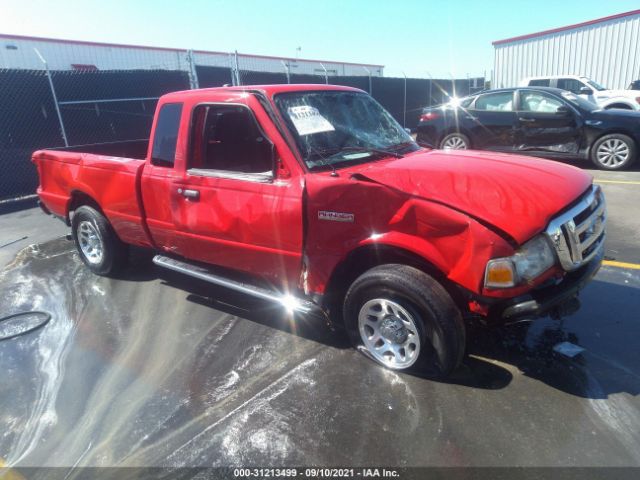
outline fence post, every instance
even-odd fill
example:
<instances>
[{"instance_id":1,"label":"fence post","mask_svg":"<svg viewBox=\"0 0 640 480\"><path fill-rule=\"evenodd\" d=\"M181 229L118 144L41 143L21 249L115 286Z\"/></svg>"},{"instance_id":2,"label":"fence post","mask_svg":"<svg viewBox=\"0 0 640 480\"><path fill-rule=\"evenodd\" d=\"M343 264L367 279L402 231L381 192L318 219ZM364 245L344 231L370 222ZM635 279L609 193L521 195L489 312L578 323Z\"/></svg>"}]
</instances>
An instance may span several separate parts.
<instances>
[{"instance_id":1,"label":"fence post","mask_svg":"<svg viewBox=\"0 0 640 480\"><path fill-rule=\"evenodd\" d=\"M323 64L324 63L320 63L321 66L324 71L325 79L325 84L328 84L328 75L327 70Z\"/></svg>"},{"instance_id":2,"label":"fence post","mask_svg":"<svg viewBox=\"0 0 640 480\"><path fill-rule=\"evenodd\" d=\"M186 53L186 57L188 65L188 72L190 87L190 89L199 89L199 84L195 62L193 50L189 49Z\"/></svg>"},{"instance_id":3,"label":"fence post","mask_svg":"<svg viewBox=\"0 0 640 480\"><path fill-rule=\"evenodd\" d=\"M234 63L236 75L236 85L242 85L240 75L238 59L238 54L237 50L235 51L234 52Z\"/></svg>"},{"instance_id":4,"label":"fence post","mask_svg":"<svg viewBox=\"0 0 640 480\"><path fill-rule=\"evenodd\" d=\"M369 80L369 94L372 95L372 81L371 74L370 70L366 67L363 66L362 68L367 72Z\"/></svg>"},{"instance_id":5,"label":"fence post","mask_svg":"<svg viewBox=\"0 0 640 480\"><path fill-rule=\"evenodd\" d=\"M34 48L35 52L44 65L46 72L52 95L60 126L61 135L65 145L67 148L69 145L65 129L63 120L59 106L51 74L47 62L37 49L38 48Z\"/></svg>"},{"instance_id":6,"label":"fence post","mask_svg":"<svg viewBox=\"0 0 640 480\"><path fill-rule=\"evenodd\" d=\"M407 77L404 71L402 73L404 77L404 90L403 111L403 128L406 128L406 121L407 101Z\"/></svg>"},{"instance_id":7,"label":"fence post","mask_svg":"<svg viewBox=\"0 0 640 480\"><path fill-rule=\"evenodd\" d=\"M287 81L287 84L290 84L290 73L289 64L283 60L281 60L281 62L285 70L286 77Z\"/></svg>"}]
</instances>

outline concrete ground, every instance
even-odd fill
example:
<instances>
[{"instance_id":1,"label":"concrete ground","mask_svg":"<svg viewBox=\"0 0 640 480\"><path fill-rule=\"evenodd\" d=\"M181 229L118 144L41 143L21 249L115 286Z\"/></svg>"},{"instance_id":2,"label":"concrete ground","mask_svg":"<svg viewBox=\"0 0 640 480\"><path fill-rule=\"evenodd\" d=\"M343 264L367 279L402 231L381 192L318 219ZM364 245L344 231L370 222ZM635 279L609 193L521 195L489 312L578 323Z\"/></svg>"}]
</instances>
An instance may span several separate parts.
<instances>
[{"instance_id":1,"label":"concrete ground","mask_svg":"<svg viewBox=\"0 0 640 480\"><path fill-rule=\"evenodd\" d=\"M492 330L472 328L465 363L447 382L384 370L350 348L344 336L301 316L293 320L270 305L154 268L145 254L135 254L126 273L116 280L94 276L81 264L63 225L33 210L0 216L0 245L27 236L25 241L0 248L0 308L6 314L23 310L50 311L52 320L37 331L0 342L0 462L15 466L377 465L412 466L640 466L640 316L640 271L632 265L640 263L640 172L593 173L606 192L609 210L608 262L582 294L583 309L560 322L549 319ZM585 349L573 358L553 351L553 347L566 341Z\"/></svg>"}]
</instances>

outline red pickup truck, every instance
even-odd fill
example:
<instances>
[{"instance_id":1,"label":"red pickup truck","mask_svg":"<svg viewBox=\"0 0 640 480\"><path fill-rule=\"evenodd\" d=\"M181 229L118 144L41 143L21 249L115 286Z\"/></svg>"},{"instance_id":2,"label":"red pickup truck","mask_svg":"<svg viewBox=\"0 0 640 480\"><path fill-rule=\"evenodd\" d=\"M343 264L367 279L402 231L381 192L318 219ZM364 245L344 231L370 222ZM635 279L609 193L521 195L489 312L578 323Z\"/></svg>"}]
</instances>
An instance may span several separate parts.
<instances>
[{"instance_id":1,"label":"red pickup truck","mask_svg":"<svg viewBox=\"0 0 640 480\"><path fill-rule=\"evenodd\" d=\"M487 322L508 322L575 309L577 293L598 269L603 256L606 212L603 194L587 173L561 163L497 153L470 151L440 151L422 147L374 100L361 90L337 86L281 85L204 89L170 93L159 100L150 139L34 152L40 179L38 191L44 211L61 217L70 225L81 259L95 273L108 276L126 263L128 244L156 249L154 264L279 303L291 311L316 314L344 325L355 347L384 366L395 369L435 366L444 375L460 364L465 348L465 318L481 317Z\"/></svg>"}]
</instances>

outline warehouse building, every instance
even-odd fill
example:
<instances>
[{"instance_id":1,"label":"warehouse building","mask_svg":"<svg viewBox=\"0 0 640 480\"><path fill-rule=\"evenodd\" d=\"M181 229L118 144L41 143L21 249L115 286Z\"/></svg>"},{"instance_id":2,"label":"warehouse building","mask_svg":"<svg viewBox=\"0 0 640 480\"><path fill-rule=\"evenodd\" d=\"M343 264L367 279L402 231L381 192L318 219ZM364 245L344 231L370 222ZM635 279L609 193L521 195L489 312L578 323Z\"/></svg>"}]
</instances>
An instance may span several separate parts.
<instances>
[{"instance_id":1,"label":"warehouse building","mask_svg":"<svg viewBox=\"0 0 640 480\"><path fill-rule=\"evenodd\" d=\"M495 50L493 84L497 88L517 86L522 79L528 77L554 75L578 75L588 77L610 89L625 89L633 80L640 79L640 10L627 12L568 26L493 42Z\"/></svg>"},{"instance_id":2,"label":"warehouse building","mask_svg":"<svg viewBox=\"0 0 640 480\"><path fill-rule=\"evenodd\" d=\"M199 50L189 51L182 49L92 42L0 34L0 69L21 69L36 70L44 68L44 59L51 70L137 70L141 69L188 70L190 54L196 65L203 66L226 67L236 66L240 69L279 73L304 74L338 76L383 76L383 65L377 65L335 61L315 60Z\"/></svg>"}]
</instances>

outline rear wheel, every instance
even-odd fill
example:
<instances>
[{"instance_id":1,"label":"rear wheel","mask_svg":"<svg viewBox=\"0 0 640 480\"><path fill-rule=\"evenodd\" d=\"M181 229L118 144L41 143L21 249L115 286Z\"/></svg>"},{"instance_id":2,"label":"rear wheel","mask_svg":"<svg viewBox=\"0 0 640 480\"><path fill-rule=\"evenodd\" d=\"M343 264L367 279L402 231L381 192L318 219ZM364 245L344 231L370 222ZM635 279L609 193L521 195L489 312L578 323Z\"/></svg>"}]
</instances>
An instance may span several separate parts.
<instances>
[{"instance_id":1,"label":"rear wheel","mask_svg":"<svg viewBox=\"0 0 640 480\"><path fill-rule=\"evenodd\" d=\"M470 148L470 143L469 139L466 135L459 133L453 133L448 135L443 138L440 144L440 149L451 150L465 150Z\"/></svg>"},{"instance_id":2,"label":"rear wheel","mask_svg":"<svg viewBox=\"0 0 640 480\"><path fill-rule=\"evenodd\" d=\"M443 286L430 276L418 269L406 265L390 264L373 268L361 275L351 286L344 300L344 314L345 324L353 345L368 357L388 368L396 370L405 370L410 368L427 369L443 376L452 372L461 363L465 346L465 329L460 311Z\"/></svg>"},{"instance_id":3,"label":"rear wheel","mask_svg":"<svg viewBox=\"0 0 640 480\"><path fill-rule=\"evenodd\" d=\"M621 170L630 166L635 160L637 152L635 142L628 136L621 134L609 134L598 139L593 146L591 150L591 159L593 163L601 169L610 170Z\"/></svg>"},{"instance_id":4,"label":"rear wheel","mask_svg":"<svg viewBox=\"0 0 640 480\"><path fill-rule=\"evenodd\" d=\"M93 273L101 275L108 275L116 273L125 265L128 255L128 247L118 237L106 218L94 208L89 206L82 206L75 210L72 220L72 234L80 257Z\"/></svg>"}]
</instances>

